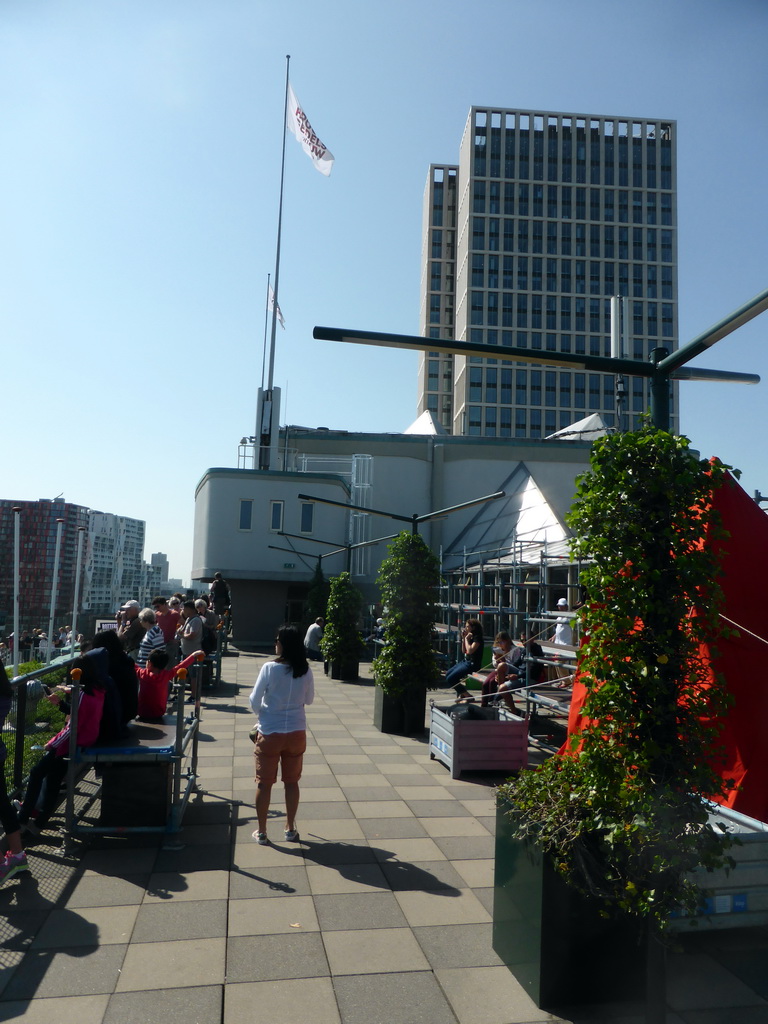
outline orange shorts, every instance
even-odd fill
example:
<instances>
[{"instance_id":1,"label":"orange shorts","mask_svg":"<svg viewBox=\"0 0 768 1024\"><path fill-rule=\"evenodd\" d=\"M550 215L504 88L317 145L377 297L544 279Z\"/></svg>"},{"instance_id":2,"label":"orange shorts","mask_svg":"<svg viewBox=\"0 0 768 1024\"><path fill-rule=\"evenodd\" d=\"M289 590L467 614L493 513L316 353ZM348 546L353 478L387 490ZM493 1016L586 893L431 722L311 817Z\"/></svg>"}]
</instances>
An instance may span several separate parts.
<instances>
[{"instance_id":1,"label":"orange shorts","mask_svg":"<svg viewBox=\"0 0 768 1024\"><path fill-rule=\"evenodd\" d=\"M303 762L303 755L306 749L306 730L301 730L287 733L258 734L254 747L255 767L255 781L273 785L277 778L278 763L281 768L281 776L283 783L298 782L302 774Z\"/></svg>"}]
</instances>

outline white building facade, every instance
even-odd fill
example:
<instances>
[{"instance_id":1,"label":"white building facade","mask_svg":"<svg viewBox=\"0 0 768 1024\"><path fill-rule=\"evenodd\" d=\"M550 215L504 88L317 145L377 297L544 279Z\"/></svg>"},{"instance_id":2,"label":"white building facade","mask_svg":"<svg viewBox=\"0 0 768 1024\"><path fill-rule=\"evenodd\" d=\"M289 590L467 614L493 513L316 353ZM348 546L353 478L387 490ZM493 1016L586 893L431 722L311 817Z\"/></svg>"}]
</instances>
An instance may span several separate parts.
<instances>
[{"instance_id":1,"label":"white building facade","mask_svg":"<svg viewBox=\"0 0 768 1024\"><path fill-rule=\"evenodd\" d=\"M378 602L377 571L387 552L387 539L356 551L346 549L349 544L389 537L413 526L411 517L446 509L503 490L506 497L421 523L417 529L448 570L490 551L504 554L523 541L563 546L568 534L564 518L575 492L575 477L587 469L590 447L589 441L521 441L419 434L368 434L291 427L289 431L291 450L281 449L280 468L268 470L214 468L205 472L196 490L192 580L207 582L219 571L229 583L233 602L234 637L237 642L268 645L281 622L303 623L308 589L320 558L325 578L348 570L370 606ZM349 503L397 515L399 519L345 508Z\"/></svg>"}]
</instances>

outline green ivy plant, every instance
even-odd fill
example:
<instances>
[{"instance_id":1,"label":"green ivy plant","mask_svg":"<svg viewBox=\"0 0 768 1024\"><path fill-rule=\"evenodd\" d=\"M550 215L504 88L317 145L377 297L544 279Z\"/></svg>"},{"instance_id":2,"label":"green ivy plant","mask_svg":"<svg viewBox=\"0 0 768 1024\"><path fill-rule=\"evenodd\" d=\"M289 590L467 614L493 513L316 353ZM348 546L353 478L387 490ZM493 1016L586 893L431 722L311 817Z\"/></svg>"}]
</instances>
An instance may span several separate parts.
<instances>
[{"instance_id":1,"label":"green ivy plant","mask_svg":"<svg viewBox=\"0 0 768 1024\"><path fill-rule=\"evenodd\" d=\"M358 622L362 605L362 594L352 583L349 572L345 572L331 579L326 612L326 621L320 647L326 661L347 665L352 662L358 662L364 646L358 627Z\"/></svg>"},{"instance_id":2,"label":"green ivy plant","mask_svg":"<svg viewBox=\"0 0 768 1024\"><path fill-rule=\"evenodd\" d=\"M381 564L377 580L381 593L381 600L386 610L386 643L372 664L376 681L389 696L399 696L416 689L435 688L439 685L440 677L433 650L432 633L435 617L435 602L440 579L439 561L420 536L403 531L389 546L389 555Z\"/></svg>"},{"instance_id":3,"label":"green ivy plant","mask_svg":"<svg viewBox=\"0 0 768 1024\"><path fill-rule=\"evenodd\" d=\"M580 653L580 676L587 689L583 728L568 750L500 787L499 796L510 803L518 835L538 842L567 881L611 907L645 919L661 930L676 909L694 912L702 899L688 873L700 865L710 870L728 863L727 840L709 823L703 799L726 795L732 785L717 773L717 723L727 711L728 698L722 680L707 686L710 665L700 651L725 633L717 616L722 600L716 544L702 542L723 536L711 499L728 466L698 460L689 449L689 439L646 427L636 432L606 436L594 444L590 471L578 480L577 495L568 520L574 533L573 556L590 563L581 576L589 597L579 612L584 640Z\"/></svg>"}]
</instances>

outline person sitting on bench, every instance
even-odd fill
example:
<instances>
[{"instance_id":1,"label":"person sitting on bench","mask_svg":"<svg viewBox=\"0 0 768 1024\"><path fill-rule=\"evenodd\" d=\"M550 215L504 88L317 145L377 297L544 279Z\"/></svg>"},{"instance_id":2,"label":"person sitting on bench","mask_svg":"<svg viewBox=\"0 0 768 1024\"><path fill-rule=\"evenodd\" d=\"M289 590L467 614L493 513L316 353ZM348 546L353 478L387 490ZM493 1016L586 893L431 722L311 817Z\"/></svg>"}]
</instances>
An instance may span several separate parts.
<instances>
[{"instance_id":1,"label":"person sitting on bench","mask_svg":"<svg viewBox=\"0 0 768 1024\"><path fill-rule=\"evenodd\" d=\"M194 652L178 664L168 668L169 654L162 650L155 650L149 656L147 666L135 668L139 682L138 703L138 717L144 719L157 719L165 715L168 701L170 684L179 669L187 669L199 658L205 658L203 650Z\"/></svg>"},{"instance_id":2,"label":"person sitting on bench","mask_svg":"<svg viewBox=\"0 0 768 1024\"><path fill-rule=\"evenodd\" d=\"M31 769L25 797L19 808L18 820L21 827L37 832L47 827L48 820L57 807L61 784L67 773L72 718L68 717L65 726L45 746L46 752L38 763ZM77 719L77 746L86 747L93 745L98 739L107 685L106 672L107 656L105 651L100 648L89 652L71 664L69 671L70 678L79 669L81 685ZM60 703L60 695L54 692L47 698L53 703ZM36 810L37 802L44 784L45 790L41 808Z\"/></svg>"}]
</instances>

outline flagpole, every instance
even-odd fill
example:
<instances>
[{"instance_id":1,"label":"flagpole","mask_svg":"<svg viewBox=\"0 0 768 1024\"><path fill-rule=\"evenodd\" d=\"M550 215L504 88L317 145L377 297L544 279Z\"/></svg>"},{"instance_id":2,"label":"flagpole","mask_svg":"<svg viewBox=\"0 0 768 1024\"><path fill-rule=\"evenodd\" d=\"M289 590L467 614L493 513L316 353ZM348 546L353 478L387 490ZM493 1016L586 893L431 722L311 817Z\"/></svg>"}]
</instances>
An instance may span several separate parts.
<instances>
[{"instance_id":1,"label":"flagpole","mask_svg":"<svg viewBox=\"0 0 768 1024\"><path fill-rule=\"evenodd\" d=\"M283 126L280 181L275 269L274 280L269 359L266 391L264 396L265 402L269 402L267 422L262 424L259 448L259 469L269 469L273 430L274 426L273 421L274 412L273 391L274 365L276 338L277 312L279 301L279 277L284 184L285 150L287 127L287 113L290 55L286 55L285 92L283 110Z\"/></svg>"},{"instance_id":2,"label":"flagpole","mask_svg":"<svg viewBox=\"0 0 768 1024\"><path fill-rule=\"evenodd\" d=\"M266 360L269 307L270 286L271 280L271 274L268 273L267 280L267 286L265 307L264 330L262 365L262 369L261 388L264 389Z\"/></svg>"}]
</instances>

